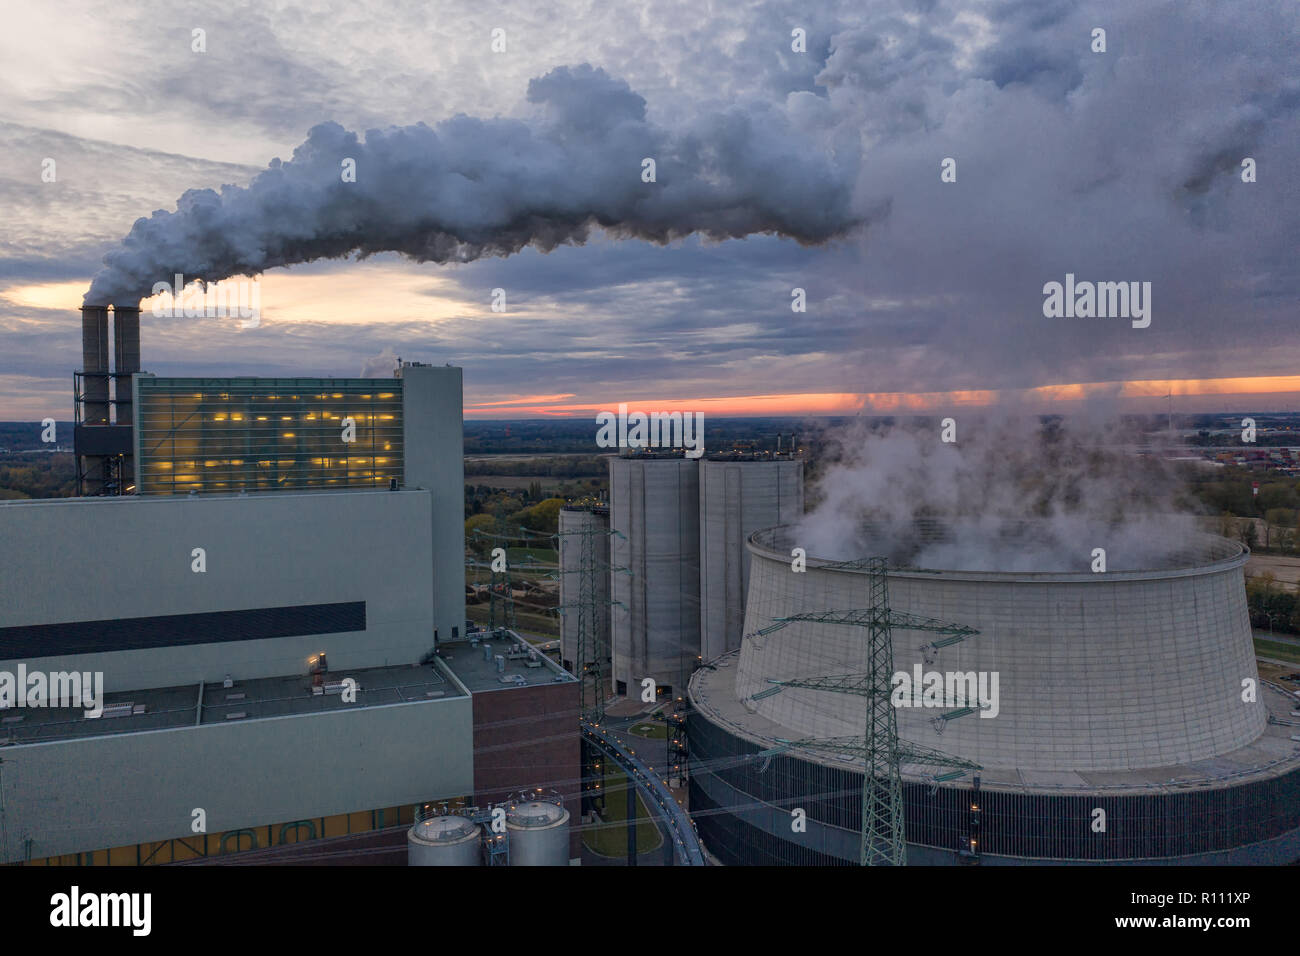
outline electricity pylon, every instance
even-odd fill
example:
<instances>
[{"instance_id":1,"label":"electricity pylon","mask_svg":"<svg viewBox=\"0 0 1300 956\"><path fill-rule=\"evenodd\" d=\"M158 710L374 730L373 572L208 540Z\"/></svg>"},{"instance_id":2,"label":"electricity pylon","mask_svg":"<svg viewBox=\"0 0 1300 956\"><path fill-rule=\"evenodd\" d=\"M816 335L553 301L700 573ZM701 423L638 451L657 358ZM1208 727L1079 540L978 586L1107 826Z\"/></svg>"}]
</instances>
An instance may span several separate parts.
<instances>
[{"instance_id":1,"label":"electricity pylon","mask_svg":"<svg viewBox=\"0 0 1300 956\"><path fill-rule=\"evenodd\" d=\"M619 531L589 524L579 529L555 532L556 551L568 550L575 538L578 549L577 567L566 570L561 559L559 575L572 574L577 576L577 601L568 601L557 606L557 611L566 618L572 612L575 618L576 640L574 668L579 681L579 710L582 718L596 724L603 723L606 692L606 665L609 655L609 633L600 634L597 625L599 619L598 606L596 595L596 574L601 573L630 573L627 568L615 567L597 560L595 541L596 535L624 537ZM608 601L609 606L622 606L620 602ZM570 543L564 545L563 538L568 538Z\"/></svg>"},{"instance_id":2,"label":"electricity pylon","mask_svg":"<svg viewBox=\"0 0 1300 956\"><path fill-rule=\"evenodd\" d=\"M517 622L513 596L511 563L506 557L506 549L513 543L544 540L550 537L546 534L517 526L498 524L499 532L489 532L476 528L472 534L477 539L489 542L501 542L499 549L501 553L493 556L487 561L469 559L466 563L468 567L487 568L490 574L490 595L489 629L495 631L498 626L517 631ZM539 572L554 572L557 566L537 561L529 555L519 562L520 569Z\"/></svg>"},{"instance_id":3,"label":"electricity pylon","mask_svg":"<svg viewBox=\"0 0 1300 956\"><path fill-rule=\"evenodd\" d=\"M834 754L861 756L864 766L860 855L860 865L906 865L905 813L901 769L902 764L956 768L960 771L981 769L978 764L898 739L896 711L892 703L893 651L891 628L928 631L963 639L980 633L973 628L889 610L885 559L877 557L823 566L828 568L866 571L870 601L865 609L805 613L774 619L774 624L758 632L759 636L773 633L796 621L865 628L867 634L868 672L784 680L768 679L774 686L753 696L755 700L792 688L851 694L865 698L866 722L864 738L848 737L787 741L758 755L770 761L771 756L797 748L826 751ZM935 784L961 776L962 772L933 776Z\"/></svg>"}]
</instances>

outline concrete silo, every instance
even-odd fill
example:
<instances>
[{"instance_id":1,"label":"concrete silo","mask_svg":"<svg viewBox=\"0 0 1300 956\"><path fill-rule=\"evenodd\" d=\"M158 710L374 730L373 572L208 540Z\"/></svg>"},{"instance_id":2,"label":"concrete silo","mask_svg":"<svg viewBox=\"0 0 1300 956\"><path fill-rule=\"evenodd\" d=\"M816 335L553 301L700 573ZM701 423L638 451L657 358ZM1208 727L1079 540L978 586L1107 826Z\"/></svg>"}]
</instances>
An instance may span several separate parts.
<instances>
[{"instance_id":1,"label":"concrete silo","mask_svg":"<svg viewBox=\"0 0 1300 956\"><path fill-rule=\"evenodd\" d=\"M564 866L568 864L570 814L563 806L545 799L513 804L506 816L506 826L509 834L510 866Z\"/></svg>"},{"instance_id":2,"label":"concrete silo","mask_svg":"<svg viewBox=\"0 0 1300 956\"><path fill-rule=\"evenodd\" d=\"M592 642L588 653L596 652L604 662L609 660L610 622L610 517L608 506L592 505L588 506L566 506L559 511L560 604L565 609L560 621L562 665L575 675L579 666L578 636L580 617L590 630L588 640ZM584 548L595 572L591 577L591 594L584 596L582 579ZM608 677L608 665L602 667Z\"/></svg>"},{"instance_id":3,"label":"concrete silo","mask_svg":"<svg viewBox=\"0 0 1300 956\"><path fill-rule=\"evenodd\" d=\"M611 596L617 605L611 609L613 673L616 692L639 696L643 678L652 678L662 694L682 692L700 653L699 494L698 463L678 455L647 454L610 459L611 527L622 535L611 539L611 564L629 572L611 574Z\"/></svg>"},{"instance_id":4,"label":"concrete silo","mask_svg":"<svg viewBox=\"0 0 1300 956\"><path fill-rule=\"evenodd\" d=\"M408 866L479 866L481 861L480 842L480 827L463 816L444 814L440 814L417 820L408 832Z\"/></svg>"},{"instance_id":5,"label":"concrete silo","mask_svg":"<svg viewBox=\"0 0 1300 956\"><path fill-rule=\"evenodd\" d=\"M744 624L745 598L748 590L751 556L745 545L748 536L759 529L794 523L802 517L804 504L803 461L799 459L733 454L706 457L699 465L701 645L705 662L740 647Z\"/></svg>"}]
</instances>

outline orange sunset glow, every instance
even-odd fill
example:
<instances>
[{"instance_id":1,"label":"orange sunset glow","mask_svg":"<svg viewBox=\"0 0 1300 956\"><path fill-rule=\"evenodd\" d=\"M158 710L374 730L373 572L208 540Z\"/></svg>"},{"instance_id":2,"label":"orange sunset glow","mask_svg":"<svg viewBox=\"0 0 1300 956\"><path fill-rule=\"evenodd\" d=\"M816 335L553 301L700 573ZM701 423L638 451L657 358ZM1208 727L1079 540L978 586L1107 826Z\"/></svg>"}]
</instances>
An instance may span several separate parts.
<instances>
[{"instance_id":1,"label":"orange sunset glow","mask_svg":"<svg viewBox=\"0 0 1300 956\"><path fill-rule=\"evenodd\" d=\"M879 414L925 414L955 407L987 407L1006 401L1032 411L1069 411L1070 404L1098 397L1110 397L1131 406L1133 410L1150 410L1171 395L1180 400L1203 398L1207 409L1221 408L1223 398L1238 398L1252 404L1264 399L1286 402L1300 396L1300 375L1057 384L1017 390L967 390L946 392L796 393L680 399L626 399L628 411L691 411L719 417L839 416L865 412ZM488 418L507 410L512 414L563 417L580 416L614 408L620 401L562 403L557 400L573 396L534 396L465 405L466 417Z\"/></svg>"}]
</instances>

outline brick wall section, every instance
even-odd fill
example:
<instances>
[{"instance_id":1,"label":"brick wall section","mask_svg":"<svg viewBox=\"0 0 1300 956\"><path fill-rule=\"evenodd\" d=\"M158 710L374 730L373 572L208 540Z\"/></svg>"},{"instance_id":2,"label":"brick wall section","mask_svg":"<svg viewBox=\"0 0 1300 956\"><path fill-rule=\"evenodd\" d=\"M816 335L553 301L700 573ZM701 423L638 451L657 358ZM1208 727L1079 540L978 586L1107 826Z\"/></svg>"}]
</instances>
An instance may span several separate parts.
<instances>
[{"instance_id":1,"label":"brick wall section","mask_svg":"<svg viewBox=\"0 0 1300 956\"><path fill-rule=\"evenodd\" d=\"M571 818L570 859L580 854L580 739L578 715L578 684L570 682L481 692L472 694L474 737L474 777L475 799L480 806L504 800L519 789L540 787L555 790L564 795Z\"/></svg>"}]
</instances>

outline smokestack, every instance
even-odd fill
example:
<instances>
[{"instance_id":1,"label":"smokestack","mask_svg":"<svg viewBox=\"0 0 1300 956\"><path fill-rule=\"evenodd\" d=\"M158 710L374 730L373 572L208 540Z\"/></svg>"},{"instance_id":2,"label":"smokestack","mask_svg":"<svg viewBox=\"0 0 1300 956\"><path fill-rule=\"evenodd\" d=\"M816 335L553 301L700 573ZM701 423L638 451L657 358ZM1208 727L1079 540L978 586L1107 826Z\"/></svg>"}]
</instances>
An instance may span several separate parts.
<instances>
[{"instance_id":1,"label":"smokestack","mask_svg":"<svg viewBox=\"0 0 1300 956\"><path fill-rule=\"evenodd\" d=\"M133 425L133 409L131 403L131 379L123 376L140 371L140 310L138 306L114 305L115 373L116 420L119 425Z\"/></svg>"},{"instance_id":2,"label":"smokestack","mask_svg":"<svg viewBox=\"0 0 1300 956\"><path fill-rule=\"evenodd\" d=\"M82 382L83 403L83 422L89 424L107 424L109 417L109 395L108 384L109 358L108 309L103 306L86 306L81 309L83 329L83 370L86 374Z\"/></svg>"}]
</instances>

